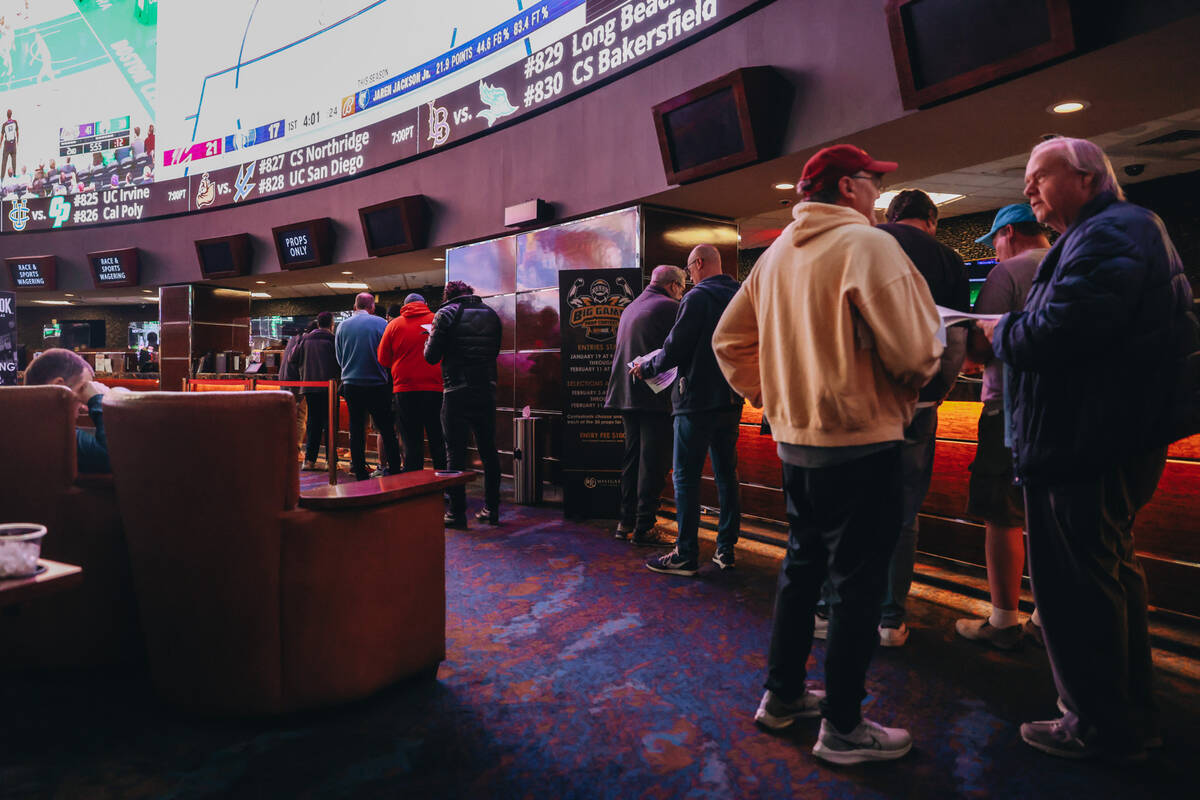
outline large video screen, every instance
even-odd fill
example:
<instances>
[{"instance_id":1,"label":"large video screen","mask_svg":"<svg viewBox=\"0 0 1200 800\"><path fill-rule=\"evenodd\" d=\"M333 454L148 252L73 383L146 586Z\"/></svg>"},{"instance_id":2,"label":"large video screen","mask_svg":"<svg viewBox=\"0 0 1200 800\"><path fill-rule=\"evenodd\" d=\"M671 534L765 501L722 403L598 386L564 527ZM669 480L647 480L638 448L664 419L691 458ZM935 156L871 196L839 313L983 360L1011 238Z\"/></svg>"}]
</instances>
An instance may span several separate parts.
<instances>
[{"instance_id":1,"label":"large video screen","mask_svg":"<svg viewBox=\"0 0 1200 800\"><path fill-rule=\"evenodd\" d=\"M0 0L0 232L8 233L130 221L222 207L309 188L427 154L458 140L481 134L592 87L679 45L762 0L367 0Z\"/></svg>"}]
</instances>

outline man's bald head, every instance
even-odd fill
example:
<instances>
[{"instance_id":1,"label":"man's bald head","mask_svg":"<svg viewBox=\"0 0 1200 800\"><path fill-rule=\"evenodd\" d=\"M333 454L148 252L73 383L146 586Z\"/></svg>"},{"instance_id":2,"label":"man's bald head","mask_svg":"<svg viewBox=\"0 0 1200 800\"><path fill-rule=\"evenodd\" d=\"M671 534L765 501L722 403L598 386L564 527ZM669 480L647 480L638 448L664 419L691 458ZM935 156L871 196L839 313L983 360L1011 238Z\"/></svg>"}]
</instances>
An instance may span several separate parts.
<instances>
[{"instance_id":1,"label":"man's bald head","mask_svg":"<svg viewBox=\"0 0 1200 800\"><path fill-rule=\"evenodd\" d=\"M695 284L707 278L721 274L722 266L720 253L715 247L709 244L702 244L695 247L689 255L687 264L688 272Z\"/></svg>"},{"instance_id":2,"label":"man's bald head","mask_svg":"<svg viewBox=\"0 0 1200 800\"><path fill-rule=\"evenodd\" d=\"M370 313L374 313L375 303L374 295L368 292L363 292L356 295L354 306L355 310L364 310Z\"/></svg>"}]
</instances>

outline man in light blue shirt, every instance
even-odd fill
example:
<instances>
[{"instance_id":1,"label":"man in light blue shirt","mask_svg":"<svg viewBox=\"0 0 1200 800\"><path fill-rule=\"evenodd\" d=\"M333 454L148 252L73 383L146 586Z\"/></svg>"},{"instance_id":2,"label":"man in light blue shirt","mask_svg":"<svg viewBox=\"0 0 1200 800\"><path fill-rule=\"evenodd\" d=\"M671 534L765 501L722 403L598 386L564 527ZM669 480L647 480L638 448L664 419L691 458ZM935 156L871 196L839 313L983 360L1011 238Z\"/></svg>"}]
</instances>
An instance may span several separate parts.
<instances>
[{"instance_id":1,"label":"man in light blue shirt","mask_svg":"<svg viewBox=\"0 0 1200 800\"><path fill-rule=\"evenodd\" d=\"M335 336L335 351L342 375L342 391L349 412L351 471L359 481L371 477L365 459L366 418L369 414L378 430L387 461L389 474L401 472L401 457L391 411L391 379L378 362L377 350L387 323L384 319L374 315L375 299L372 294L366 292L356 295L353 315L338 326Z\"/></svg>"}]
</instances>

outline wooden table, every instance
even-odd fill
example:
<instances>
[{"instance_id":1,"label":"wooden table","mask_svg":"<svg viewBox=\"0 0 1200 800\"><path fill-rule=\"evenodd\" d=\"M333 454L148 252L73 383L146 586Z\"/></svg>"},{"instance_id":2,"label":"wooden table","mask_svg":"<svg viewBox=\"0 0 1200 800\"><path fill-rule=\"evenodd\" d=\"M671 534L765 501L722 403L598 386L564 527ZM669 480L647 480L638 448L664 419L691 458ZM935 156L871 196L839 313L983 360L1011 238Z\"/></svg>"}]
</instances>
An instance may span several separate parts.
<instances>
[{"instance_id":1,"label":"wooden table","mask_svg":"<svg viewBox=\"0 0 1200 800\"><path fill-rule=\"evenodd\" d=\"M414 498L443 491L451 487L468 483L476 478L476 472L462 472L440 475L429 469L375 478L334 485L327 485L305 491L299 496L299 505L303 508L317 510L346 510L370 507L409 498Z\"/></svg>"},{"instance_id":2,"label":"wooden table","mask_svg":"<svg viewBox=\"0 0 1200 800\"><path fill-rule=\"evenodd\" d=\"M4 606L14 604L76 586L82 583L82 567L41 558L38 563L47 567L45 571L37 575L25 578L0 579L0 606Z\"/></svg>"}]
</instances>

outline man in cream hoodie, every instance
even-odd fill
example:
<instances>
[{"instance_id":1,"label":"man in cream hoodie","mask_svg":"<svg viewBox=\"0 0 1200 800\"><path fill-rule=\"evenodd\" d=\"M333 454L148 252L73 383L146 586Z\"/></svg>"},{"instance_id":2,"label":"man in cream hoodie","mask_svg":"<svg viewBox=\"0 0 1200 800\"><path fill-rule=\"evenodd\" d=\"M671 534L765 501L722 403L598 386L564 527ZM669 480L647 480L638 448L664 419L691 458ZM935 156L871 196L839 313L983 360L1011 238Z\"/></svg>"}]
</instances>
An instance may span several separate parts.
<instances>
[{"instance_id":1,"label":"man in cream hoodie","mask_svg":"<svg viewBox=\"0 0 1200 800\"><path fill-rule=\"evenodd\" d=\"M865 674L878 640L880 604L889 561L898 536L902 494L899 444L914 413L919 389L937 373L943 346L938 339L939 318L927 285L894 238L872 225L883 174L897 169L894 162L877 161L855 146L837 145L820 150L805 164L799 189L804 200L793 208L793 220L760 259L727 308L712 337L715 356L731 388L765 410L783 465L790 539L778 583L765 693L754 719L765 728L781 729L804 717L824 717L814 755L831 762L844 764L899 758L912 748L909 733L861 718ZM805 665L812 646L815 604L827 575L834 588L825 665L826 691L807 688Z\"/></svg>"}]
</instances>

